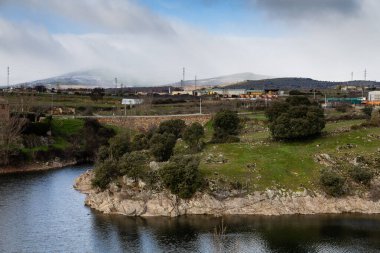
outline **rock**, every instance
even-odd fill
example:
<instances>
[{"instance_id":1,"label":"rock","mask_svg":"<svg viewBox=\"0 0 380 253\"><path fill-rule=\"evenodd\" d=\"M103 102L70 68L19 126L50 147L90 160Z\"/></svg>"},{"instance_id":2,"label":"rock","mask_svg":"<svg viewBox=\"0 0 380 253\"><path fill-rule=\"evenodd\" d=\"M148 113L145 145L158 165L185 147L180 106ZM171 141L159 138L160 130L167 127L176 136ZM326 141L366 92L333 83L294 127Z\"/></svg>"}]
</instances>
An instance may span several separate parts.
<instances>
[{"instance_id":1,"label":"rock","mask_svg":"<svg viewBox=\"0 0 380 253\"><path fill-rule=\"evenodd\" d=\"M331 166L336 164L336 163L331 157L329 154L320 154L315 156L315 161L323 165L327 166Z\"/></svg>"},{"instance_id":2,"label":"rock","mask_svg":"<svg viewBox=\"0 0 380 253\"><path fill-rule=\"evenodd\" d=\"M160 168L159 164L155 161L151 161L149 164L150 169L154 171L156 171Z\"/></svg>"},{"instance_id":3,"label":"rock","mask_svg":"<svg viewBox=\"0 0 380 253\"><path fill-rule=\"evenodd\" d=\"M123 187L121 191L116 191L117 185L111 185L110 188L104 191L99 191L92 189L91 182L93 175L92 171L87 171L75 180L74 187L78 190L87 194L85 202L86 205L99 211L105 213L123 214L129 216L166 216L173 217L181 215L206 214L219 216L236 214L247 215L274 215L297 214L315 214L338 213L364 213L371 214L380 213L380 201L371 199L371 194L363 195L363 197L353 196L349 196L342 198L325 197L325 194L309 192L305 189L299 192L289 192L284 189L277 190L269 189L263 192L254 192L250 194L231 196L231 191L221 191L210 194L206 192L202 193L196 193L191 199L185 200L181 199L165 190L158 192L154 192L144 189L142 182L137 183L142 187L137 191L131 188L127 189ZM380 183L380 179L375 179L373 182L377 187ZM123 178L123 181L128 182L127 178Z\"/></svg>"}]
</instances>

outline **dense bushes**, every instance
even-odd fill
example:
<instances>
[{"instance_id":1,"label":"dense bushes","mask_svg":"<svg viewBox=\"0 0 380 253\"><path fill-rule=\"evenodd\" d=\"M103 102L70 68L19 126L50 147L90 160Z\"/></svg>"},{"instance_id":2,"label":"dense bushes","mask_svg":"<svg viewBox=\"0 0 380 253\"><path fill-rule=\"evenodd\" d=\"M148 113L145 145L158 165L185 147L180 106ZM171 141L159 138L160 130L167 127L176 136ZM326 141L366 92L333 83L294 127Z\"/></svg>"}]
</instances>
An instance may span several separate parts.
<instances>
[{"instance_id":1,"label":"dense bushes","mask_svg":"<svg viewBox=\"0 0 380 253\"><path fill-rule=\"evenodd\" d=\"M204 130L203 126L199 123L196 122L196 123L191 124L190 126L186 128L183 134L183 139L189 146L191 150L196 151L200 150L201 148L201 142L200 144L201 138L205 137L204 136Z\"/></svg>"},{"instance_id":2,"label":"dense bushes","mask_svg":"<svg viewBox=\"0 0 380 253\"><path fill-rule=\"evenodd\" d=\"M352 168L351 168L349 172L350 175L352 179L358 183L364 184L365 185L369 185L374 175L373 174L368 168L365 168L360 166L356 166Z\"/></svg>"},{"instance_id":3,"label":"dense bushes","mask_svg":"<svg viewBox=\"0 0 380 253\"><path fill-rule=\"evenodd\" d=\"M213 135L212 142L217 143L234 142L239 141L239 140L237 136L239 131L240 125L240 120L236 112L234 112L227 110L222 110L215 115L213 119L213 125L214 131Z\"/></svg>"},{"instance_id":4,"label":"dense bushes","mask_svg":"<svg viewBox=\"0 0 380 253\"><path fill-rule=\"evenodd\" d=\"M194 156L175 156L170 159L168 164L163 167L160 171L160 175L164 186L168 188L172 193L177 195L182 198L188 198L192 197L195 192L201 188L203 180L201 175L198 169L199 163L199 159Z\"/></svg>"},{"instance_id":5,"label":"dense bushes","mask_svg":"<svg viewBox=\"0 0 380 253\"><path fill-rule=\"evenodd\" d=\"M112 180L120 174L119 170L118 163L116 160L109 158L105 160L96 164L94 171L95 176L92 182L94 186L97 186L101 188L101 189L105 189Z\"/></svg>"},{"instance_id":6,"label":"dense bushes","mask_svg":"<svg viewBox=\"0 0 380 253\"><path fill-rule=\"evenodd\" d=\"M176 139L182 137L182 133L186 126L185 122L182 120L178 119L176 120L171 120L163 121L159 126L157 130L158 133L163 134L165 133L174 135Z\"/></svg>"},{"instance_id":7,"label":"dense bushes","mask_svg":"<svg viewBox=\"0 0 380 253\"><path fill-rule=\"evenodd\" d=\"M150 141L150 149L152 154L156 159L158 161L166 161L172 156L174 147L176 143L176 136L173 134L166 133L160 134L161 133L157 133L152 136L152 137Z\"/></svg>"},{"instance_id":8,"label":"dense bushes","mask_svg":"<svg viewBox=\"0 0 380 253\"><path fill-rule=\"evenodd\" d=\"M143 179L146 174L148 173L149 167L148 165L149 161L149 156L146 152L142 151L133 151L132 153L126 154L120 159L119 163L120 169L120 173L134 179L136 181L139 179Z\"/></svg>"},{"instance_id":9,"label":"dense bushes","mask_svg":"<svg viewBox=\"0 0 380 253\"><path fill-rule=\"evenodd\" d=\"M321 176L320 181L325 190L328 194L333 196L336 197L342 196L345 192L344 186L345 182L345 180L342 176L335 172L331 170L323 170L321 174Z\"/></svg>"},{"instance_id":10,"label":"dense bushes","mask_svg":"<svg viewBox=\"0 0 380 253\"><path fill-rule=\"evenodd\" d=\"M295 97L290 97L284 102L274 102L270 108L266 112L269 122L269 128L274 138L279 139L291 140L296 139L302 139L320 134L325 125L325 121L323 109L316 104L309 101L307 97L299 96Z\"/></svg>"}]
</instances>

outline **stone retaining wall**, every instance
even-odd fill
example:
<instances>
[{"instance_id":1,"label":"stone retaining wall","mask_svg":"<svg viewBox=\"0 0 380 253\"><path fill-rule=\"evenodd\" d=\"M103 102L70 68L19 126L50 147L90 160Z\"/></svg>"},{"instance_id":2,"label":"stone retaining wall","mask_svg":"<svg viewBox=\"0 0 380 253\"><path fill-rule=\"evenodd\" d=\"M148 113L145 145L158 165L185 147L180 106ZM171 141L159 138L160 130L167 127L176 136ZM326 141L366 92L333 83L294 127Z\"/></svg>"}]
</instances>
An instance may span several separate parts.
<instances>
[{"instance_id":1,"label":"stone retaining wall","mask_svg":"<svg viewBox=\"0 0 380 253\"><path fill-rule=\"evenodd\" d=\"M152 127L157 126L163 121L175 119L180 119L184 120L187 125L196 122L198 122L203 125L207 123L212 117L210 114L190 114L188 115L176 115L154 116L138 116L116 117L104 117L98 118L99 122L106 124L122 127L127 127L132 129L141 130L147 130Z\"/></svg>"}]
</instances>

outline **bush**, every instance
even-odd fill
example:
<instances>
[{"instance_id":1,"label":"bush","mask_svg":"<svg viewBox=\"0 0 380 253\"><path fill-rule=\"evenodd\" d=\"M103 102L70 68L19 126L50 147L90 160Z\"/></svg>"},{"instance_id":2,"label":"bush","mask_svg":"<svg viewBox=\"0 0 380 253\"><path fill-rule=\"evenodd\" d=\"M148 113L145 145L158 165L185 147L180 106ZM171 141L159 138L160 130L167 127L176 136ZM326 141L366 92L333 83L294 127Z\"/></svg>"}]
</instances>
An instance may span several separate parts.
<instances>
[{"instance_id":1,"label":"bush","mask_svg":"<svg viewBox=\"0 0 380 253\"><path fill-rule=\"evenodd\" d=\"M131 146L130 137L128 133L123 132L118 134L109 140L109 148L110 156L114 158L114 159L118 159L122 157L125 154L131 151Z\"/></svg>"},{"instance_id":2,"label":"bush","mask_svg":"<svg viewBox=\"0 0 380 253\"><path fill-rule=\"evenodd\" d=\"M23 135L31 135L42 136L46 136L48 131L51 129L51 125L50 121L44 121L46 122L42 122L30 123L32 122L27 123L23 131L22 132Z\"/></svg>"},{"instance_id":3,"label":"bush","mask_svg":"<svg viewBox=\"0 0 380 253\"><path fill-rule=\"evenodd\" d=\"M181 198L191 198L195 192L201 188L203 182L202 177L198 169L199 163L199 159L194 156L176 156L169 160L171 161L160 170L160 176L163 182L164 186L168 188L172 193L177 195Z\"/></svg>"},{"instance_id":4,"label":"bush","mask_svg":"<svg viewBox=\"0 0 380 253\"><path fill-rule=\"evenodd\" d=\"M203 126L200 123L196 122L195 122L185 129L184 133L183 134L183 139L189 146L191 150L197 151L201 149L200 145L200 141L204 136L205 135Z\"/></svg>"},{"instance_id":5,"label":"bush","mask_svg":"<svg viewBox=\"0 0 380 253\"><path fill-rule=\"evenodd\" d=\"M379 110L373 110L371 114L370 124L373 126L380 126L380 114Z\"/></svg>"},{"instance_id":6,"label":"bush","mask_svg":"<svg viewBox=\"0 0 380 253\"><path fill-rule=\"evenodd\" d=\"M140 151L135 151L128 154L126 154L121 158L119 162L120 168L120 173L123 175L127 175L127 176L132 178L136 181L139 179L143 179L144 177L147 173L149 169L149 156L146 152Z\"/></svg>"},{"instance_id":7,"label":"bush","mask_svg":"<svg viewBox=\"0 0 380 253\"><path fill-rule=\"evenodd\" d=\"M274 102L266 112L269 122L269 128L274 138L279 139L291 140L296 139L303 139L320 134L325 125L325 121L323 109L315 103L311 103L306 97L290 97L284 102Z\"/></svg>"},{"instance_id":8,"label":"bush","mask_svg":"<svg viewBox=\"0 0 380 253\"><path fill-rule=\"evenodd\" d=\"M96 157L96 154L100 146L104 145L108 146L109 139L115 136L115 130L102 126L97 120L93 119L86 119L83 128L81 132L77 137L82 143L83 149L82 153L84 157L81 159L94 161Z\"/></svg>"},{"instance_id":9,"label":"bush","mask_svg":"<svg viewBox=\"0 0 380 253\"><path fill-rule=\"evenodd\" d=\"M374 176L372 172L368 169L364 168L360 166L356 166L351 169L350 169L349 173L352 179L358 183L364 184L365 185L369 185L371 181Z\"/></svg>"},{"instance_id":10,"label":"bush","mask_svg":"<svg viewBox=\"0 0 380 253\"><path fill-rule=\"evenodd\" d=\"M342 196L345 192L344 188L345 180L344 178L335 172L331 170L324 170L323 172L322 170L320 181L326 192L327 193L332 196L337 197Z\"/></svg>"},{"instance_id":11,"label":"bush","mask_svg":"<svg viewBox=\"0 0 380 253\"><path fill-rule=\"evenodd\" d=\"M137 134L134 138L132 142L132 150L137 151L149 149L149 137L148 139L147 135L140 133L142 134Z\"/></svg>"},{"instance_id":12,"label":"bush","mask_svg":"<svg viewBox=\"0 0 380 253\"><path fill-rule=\"evenodd\" d=\"M98 187L102 189L105 189L111 181L119 175L119 170L117 161L112 159L108 159L96 165L94 171L95 176L92 182L93 185Z\"/></svg>"},{"instance_id":13,"label":"bush","mask_svg":"<svg viewBox=\"0 0 380 253\"><path fill-rule=\"evenodd\" d=\"M353 108L352 107L350 104L344 103L340 103L336 105L335 108L336 111L344 113Z\"/></svg>"},{"instance_id":14,"label":"bush","mask_svg":"<svg viewBox=\"0 0 380 253\"><path fill-rule=\"evenodd\" d=\"M369 118L370 118L373 110L373 107L364 107L362 110L363 113Z\"/></svg>"},{"instance_id":15,"label":"bush","mask_svg":"<svg viewBox=\"0 0 380 253\"><path fill-rule=\"evenodd\" d=\"M215 115L213 119L213 124L214 132L213 136L212 141L216 143L222 143L227 142L232 139L237 141L237 136L239 131L240 125L240 120L236 112L234 112L227 110L222 110ZM236 138L230 138L230 136L235 136Z\"/></svg>"},{"instance_id":16,"label":"bush","mask_svg":"<svg viewBox=\"0 0 380 253\"><path fill-rule=\"evenodd\" d=\"M152 136L152 137L150 141L150 148L151 152L158 162L159 161L166 161L172 156L174 147L176 143L176 139L175 135L166 133L162 134L157 133Z\"/></svg>"},{"instance_id":17,"label":"bush","mask_svg":"<svg viewBox=\"0 0 380 253\"><path fill-rule=\"evenodd\" d=\"M173 134L177 140L179 138L183 135L182 134L183 130L186 128L186 125L184 121L179 119L175 119L177 120L169 120L161 122L161 123L158 128L157 132L161 134L167 133L168 134Z\"/></svg>"}]
</instances>

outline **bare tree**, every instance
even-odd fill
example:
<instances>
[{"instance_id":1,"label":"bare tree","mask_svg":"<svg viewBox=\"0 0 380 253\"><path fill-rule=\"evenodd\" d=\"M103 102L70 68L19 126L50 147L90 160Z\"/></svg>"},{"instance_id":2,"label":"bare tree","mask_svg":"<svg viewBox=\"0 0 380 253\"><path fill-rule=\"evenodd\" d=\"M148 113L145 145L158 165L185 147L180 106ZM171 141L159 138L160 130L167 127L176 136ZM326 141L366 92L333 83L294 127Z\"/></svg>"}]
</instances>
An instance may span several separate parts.
<instances>
[{"instance_id":1,"label":"bare tree","mask_svg":"<svg viewBox=\"0 0 380 253\"><path fill-rule=\"evenodd\" d=\"M10 163L9 159L11 155L18 150L21 144L22 139L21 138L21 132L25 125L26 121L25 119L14 116L8 120L0 119L0 165L6 165Z\"/></svg>"}]
</instances>

